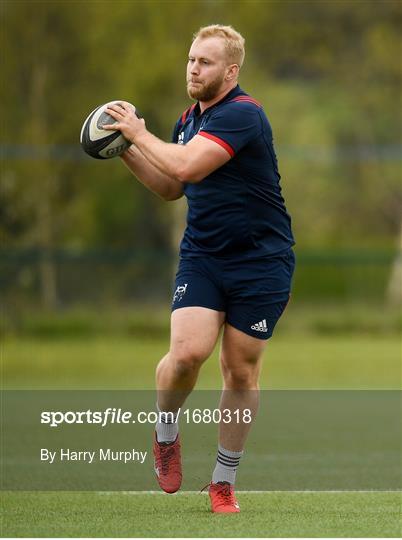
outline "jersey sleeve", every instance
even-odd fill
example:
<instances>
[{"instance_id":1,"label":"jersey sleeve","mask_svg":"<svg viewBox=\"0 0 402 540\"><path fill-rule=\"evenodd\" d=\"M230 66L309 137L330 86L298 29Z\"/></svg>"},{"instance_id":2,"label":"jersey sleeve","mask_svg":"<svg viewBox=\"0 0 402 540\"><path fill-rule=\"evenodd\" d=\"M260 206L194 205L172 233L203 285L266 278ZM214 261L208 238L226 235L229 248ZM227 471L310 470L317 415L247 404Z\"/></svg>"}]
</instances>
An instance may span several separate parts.
<instances>
[{"instance_id":1,"label":"jersey sleeve","mask_svg":"<svg viewBox=\"0 0 402 540\"><path fill-rule=\"evenodd\" d=\"M251 141L257 137L262 133L262 124L259 112L261 108L253 103L243 102L230 103L213 113L204 126L202 126L198 134L211 140L222 146L232 157Z\"/></svg>"}]
</instances>

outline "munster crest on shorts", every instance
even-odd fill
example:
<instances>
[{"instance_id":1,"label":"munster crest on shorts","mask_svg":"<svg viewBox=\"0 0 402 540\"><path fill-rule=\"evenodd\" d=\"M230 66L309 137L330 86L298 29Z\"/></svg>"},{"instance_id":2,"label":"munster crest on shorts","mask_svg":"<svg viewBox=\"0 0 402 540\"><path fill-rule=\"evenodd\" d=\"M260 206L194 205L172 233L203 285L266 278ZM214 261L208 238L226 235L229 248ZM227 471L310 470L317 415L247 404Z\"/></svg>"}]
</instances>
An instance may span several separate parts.
<instances>
[{"instance_id":1,"label":"munster crest on shorts","mask_svg":"<svg viewBox=\"0 0 402 540\"><path fill-rule=\"evenodd\" d=\"M184 285L178 286L177 287L174 294L173 299L173 303L176 302L180 302L186 291L188 285L186 282Z\"/></svg>"}]
</instances>

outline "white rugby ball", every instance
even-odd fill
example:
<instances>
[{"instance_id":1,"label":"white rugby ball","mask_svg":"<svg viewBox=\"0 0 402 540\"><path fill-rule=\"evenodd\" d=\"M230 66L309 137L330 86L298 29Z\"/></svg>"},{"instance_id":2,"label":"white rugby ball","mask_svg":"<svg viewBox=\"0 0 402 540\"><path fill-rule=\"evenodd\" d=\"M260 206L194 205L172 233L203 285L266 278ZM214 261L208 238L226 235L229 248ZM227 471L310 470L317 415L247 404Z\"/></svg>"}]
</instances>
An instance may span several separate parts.
<instances>
[{"instance_id":1,"label":"white rugby ball","mask_svg":"<svg viewBox=\"0 0 402 540\"><path fill-rule=\"evenodd\" d=\"M102 126L106 124L113 124L117 121L111 116L104 112L108 105L122 103L118 99L107 103L98 107L90 113L84 122L81 130L80 139L81 146L86 153L92 157L98 159L109 159L121 155L132 143L125 138L120 131L104 130ZM139 117L138 113L135 114Z\"/></svg>"}]
</instances>

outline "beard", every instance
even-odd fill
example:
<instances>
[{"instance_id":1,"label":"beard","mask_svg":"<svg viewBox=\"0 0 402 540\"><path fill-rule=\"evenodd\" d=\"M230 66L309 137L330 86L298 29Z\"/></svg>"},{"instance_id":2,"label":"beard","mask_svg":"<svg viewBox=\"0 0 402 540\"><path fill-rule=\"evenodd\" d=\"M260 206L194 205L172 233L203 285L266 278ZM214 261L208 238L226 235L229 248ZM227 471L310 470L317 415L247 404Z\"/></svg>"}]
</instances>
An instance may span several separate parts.
<instances>
[{"instance_id":1,"label":"beard","mask_svg":"<svg viewBox=\"0 0 402 540\"><path fill-rule=\"evenodd\" d=\"M195 87L189 86L190 83L188 83L187 91L190 98L200 101L206 102L210 101L215 98L219 91L224 80L224 75L219 75L212 81L208 84L201 83Z\"/></svg>"}]
</instances>

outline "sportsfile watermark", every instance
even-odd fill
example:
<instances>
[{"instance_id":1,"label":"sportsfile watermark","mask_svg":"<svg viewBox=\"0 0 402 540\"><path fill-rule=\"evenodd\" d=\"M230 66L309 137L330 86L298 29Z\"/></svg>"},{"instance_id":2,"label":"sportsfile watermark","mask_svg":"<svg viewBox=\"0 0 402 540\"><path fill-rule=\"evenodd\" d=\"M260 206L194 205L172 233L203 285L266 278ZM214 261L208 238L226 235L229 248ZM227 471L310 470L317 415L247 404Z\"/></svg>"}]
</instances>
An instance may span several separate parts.
<instances>
[{"instance_id":1,"label":"sportsfile watermark","mask_svg":"<svg viewBox=\"0 0 402 540\"><path fill-rule=\"evenodd\" d=\"M94 411L89 409L85 411L42 411L40 415L40 422L51 427L57 427L63 424L93 424L102 427L114 424L156 424L157 422L168 423L177 423L181 422L197 424L211 424L209 423L219 424L244 423L249 425L252 421L252 414L251 409L246 408L242 409L237 408L232 410L227 408L221 409L217 408L213 409L185 409L179 408L176 413L168 411L144 411L134 412L114 407L109 407L102 411Z\"/></svg>"},{"instance_id":2,"label":"sportsfile watermark","mask_svg":"<svg viewBox=\"0 0 402 540\"><path fill-rule=\"evenodd\" d=\"M157 396L155 391L2 391L2 406L2 490L146 491L158 489L154 468L153 447L155 440L155 425L158 420L177 423L180 436L183 472L182 490L198 490L209 481L216 462L218 446L218 433L249 432L237 475L237 489L262 491L326 490L400 490L402 486L400 459L402 452L402 391L266 391L245 393L232 391L195 391L186 399L177 416L156 408ZM163 404L165 396L158 394L158 402Z\"/></svg>"}]
</instances>

